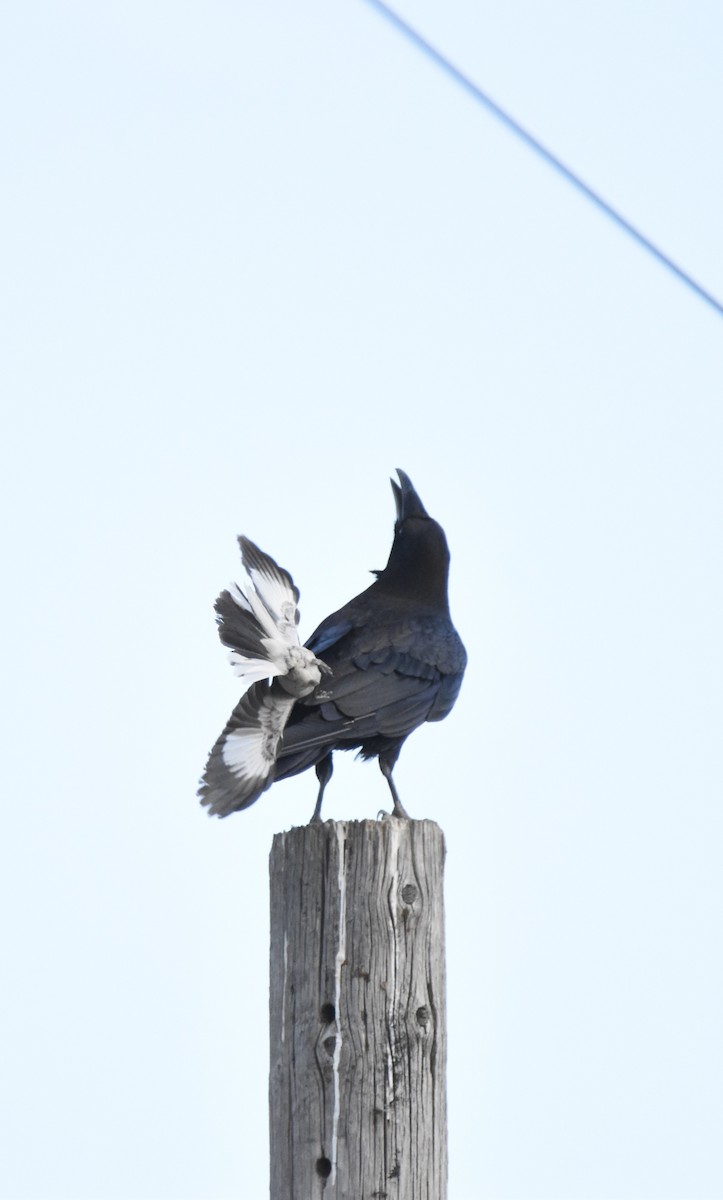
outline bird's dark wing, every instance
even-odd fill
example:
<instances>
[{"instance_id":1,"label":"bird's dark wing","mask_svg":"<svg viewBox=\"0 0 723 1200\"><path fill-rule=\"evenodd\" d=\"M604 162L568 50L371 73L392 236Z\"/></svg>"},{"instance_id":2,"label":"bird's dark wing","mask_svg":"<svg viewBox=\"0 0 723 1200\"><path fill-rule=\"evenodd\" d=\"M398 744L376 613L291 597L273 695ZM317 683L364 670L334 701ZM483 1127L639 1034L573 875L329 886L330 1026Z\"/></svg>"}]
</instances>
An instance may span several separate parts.
<instances>
[{"instance_id":1,"label":"bird's dark wing","mask_svg":"<svg viewBox=\"0 0 723 1200\"><path fill-rule=\"evenodd\" d=\"M311 650L316 654L321 654L337 643L353 629L354 625L353 617L341 611L332 615L324 620L317 628L305 644Z\"/></svg>"},{"instance_id":2,"label":"bird's dark wing","mask_svg":"<svg viewBox=\"0 0 723 1200\"><path fill-rule=\"evenodd\" d=\"M333 673L312 694L298 703L285 731L280 751L281 758L323 745L354 746L376 737L402 740L424 721L441 719L451 708L460 686L465 659L461 643L447 620L424 617L397 623L393 626L366 627L347 632L334 641L326 643L324 658ZM317 653L319 648L314 636L307 645ZM331 636L333 625L316 631Z\"/></svg>"}]
</instances>

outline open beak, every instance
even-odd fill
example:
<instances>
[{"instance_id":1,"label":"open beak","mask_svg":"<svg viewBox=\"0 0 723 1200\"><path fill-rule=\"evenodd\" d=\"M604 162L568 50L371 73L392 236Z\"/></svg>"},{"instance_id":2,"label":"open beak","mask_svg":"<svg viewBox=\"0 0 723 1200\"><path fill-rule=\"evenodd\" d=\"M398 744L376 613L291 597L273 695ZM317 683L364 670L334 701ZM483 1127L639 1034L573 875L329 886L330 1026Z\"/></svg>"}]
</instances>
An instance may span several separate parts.
<instances>
[{"instance_id":1,"label":"open beak","mask_svg":"<svg viewBox=\"0 0 723 1200\"><path fill-rule=\"evenodd\" d=\"M393 490L398 524L411 517L428 517L428 514L409 477L402 469L396 468L400 481L399 485L393 478L390 482Z\"/></svg>"}]
</instances>

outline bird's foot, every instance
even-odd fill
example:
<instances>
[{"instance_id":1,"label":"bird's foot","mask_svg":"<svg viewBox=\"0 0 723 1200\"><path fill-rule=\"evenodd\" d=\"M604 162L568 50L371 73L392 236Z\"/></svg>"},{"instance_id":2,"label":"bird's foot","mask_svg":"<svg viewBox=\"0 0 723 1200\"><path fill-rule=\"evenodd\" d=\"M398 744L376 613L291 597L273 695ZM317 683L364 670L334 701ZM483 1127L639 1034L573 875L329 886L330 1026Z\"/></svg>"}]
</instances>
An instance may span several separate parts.
<instances>
[{"instance_id":1,"label":"bird's foot","mask_svg":"<svg viewBox=\"0 0 723 1200\"><path fill-rule=\"evenodd\" d=\"M408 821L412 819L400 803L394 807L391 813L381 809L377 814L377 820L379 821L395 819L406 820Z\"/></svg>"}]
</instances>

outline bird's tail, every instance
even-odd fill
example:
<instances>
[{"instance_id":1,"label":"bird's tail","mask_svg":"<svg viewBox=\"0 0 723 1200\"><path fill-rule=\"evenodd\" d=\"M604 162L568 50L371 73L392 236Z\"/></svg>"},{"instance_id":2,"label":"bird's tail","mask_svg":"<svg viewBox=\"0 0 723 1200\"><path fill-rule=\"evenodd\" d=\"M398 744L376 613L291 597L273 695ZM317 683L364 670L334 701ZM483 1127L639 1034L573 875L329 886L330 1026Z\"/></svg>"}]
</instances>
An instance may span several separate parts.
<instances>
[{"instance_id":1,"label":"bird's tail","mask_svg":"<svg viewBox=\"0 0 723 1200\"><path fill-rule=\"evenodd\" d=\"M242 698L210 754L199 790L199 796L211 813L222 816L249 806L272 784L278 747L295 700L312 692L330 669L298 640L298 592L289 573L245 537L238 538L249 583L244 592L236 583L221 593L215 604L221 641L230 648L230 662L249 690Z\"/></svg>"}]
</instances>

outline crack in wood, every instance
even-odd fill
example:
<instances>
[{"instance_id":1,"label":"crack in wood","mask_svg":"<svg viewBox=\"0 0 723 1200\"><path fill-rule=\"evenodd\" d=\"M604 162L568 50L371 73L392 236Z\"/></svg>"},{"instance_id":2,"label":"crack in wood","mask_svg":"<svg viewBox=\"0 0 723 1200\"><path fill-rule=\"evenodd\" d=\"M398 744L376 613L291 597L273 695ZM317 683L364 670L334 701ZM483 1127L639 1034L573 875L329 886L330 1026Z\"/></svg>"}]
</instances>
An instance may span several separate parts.
<instances>
[{"instance_id":1,"label":"crack in wood","mask_svg":"<svg viewBox=\"0 0 723 1200\"><path fill-rule=\"evenodd\" d=\"M271 1118L272 1200L380 1200L443 1200L446 1196L446 1143L444 949L442 878L445 846L441 832L432 822L326 822L275 836L271 857L271 1064L269 1097Z\"/></svg>"}]
</instances>

